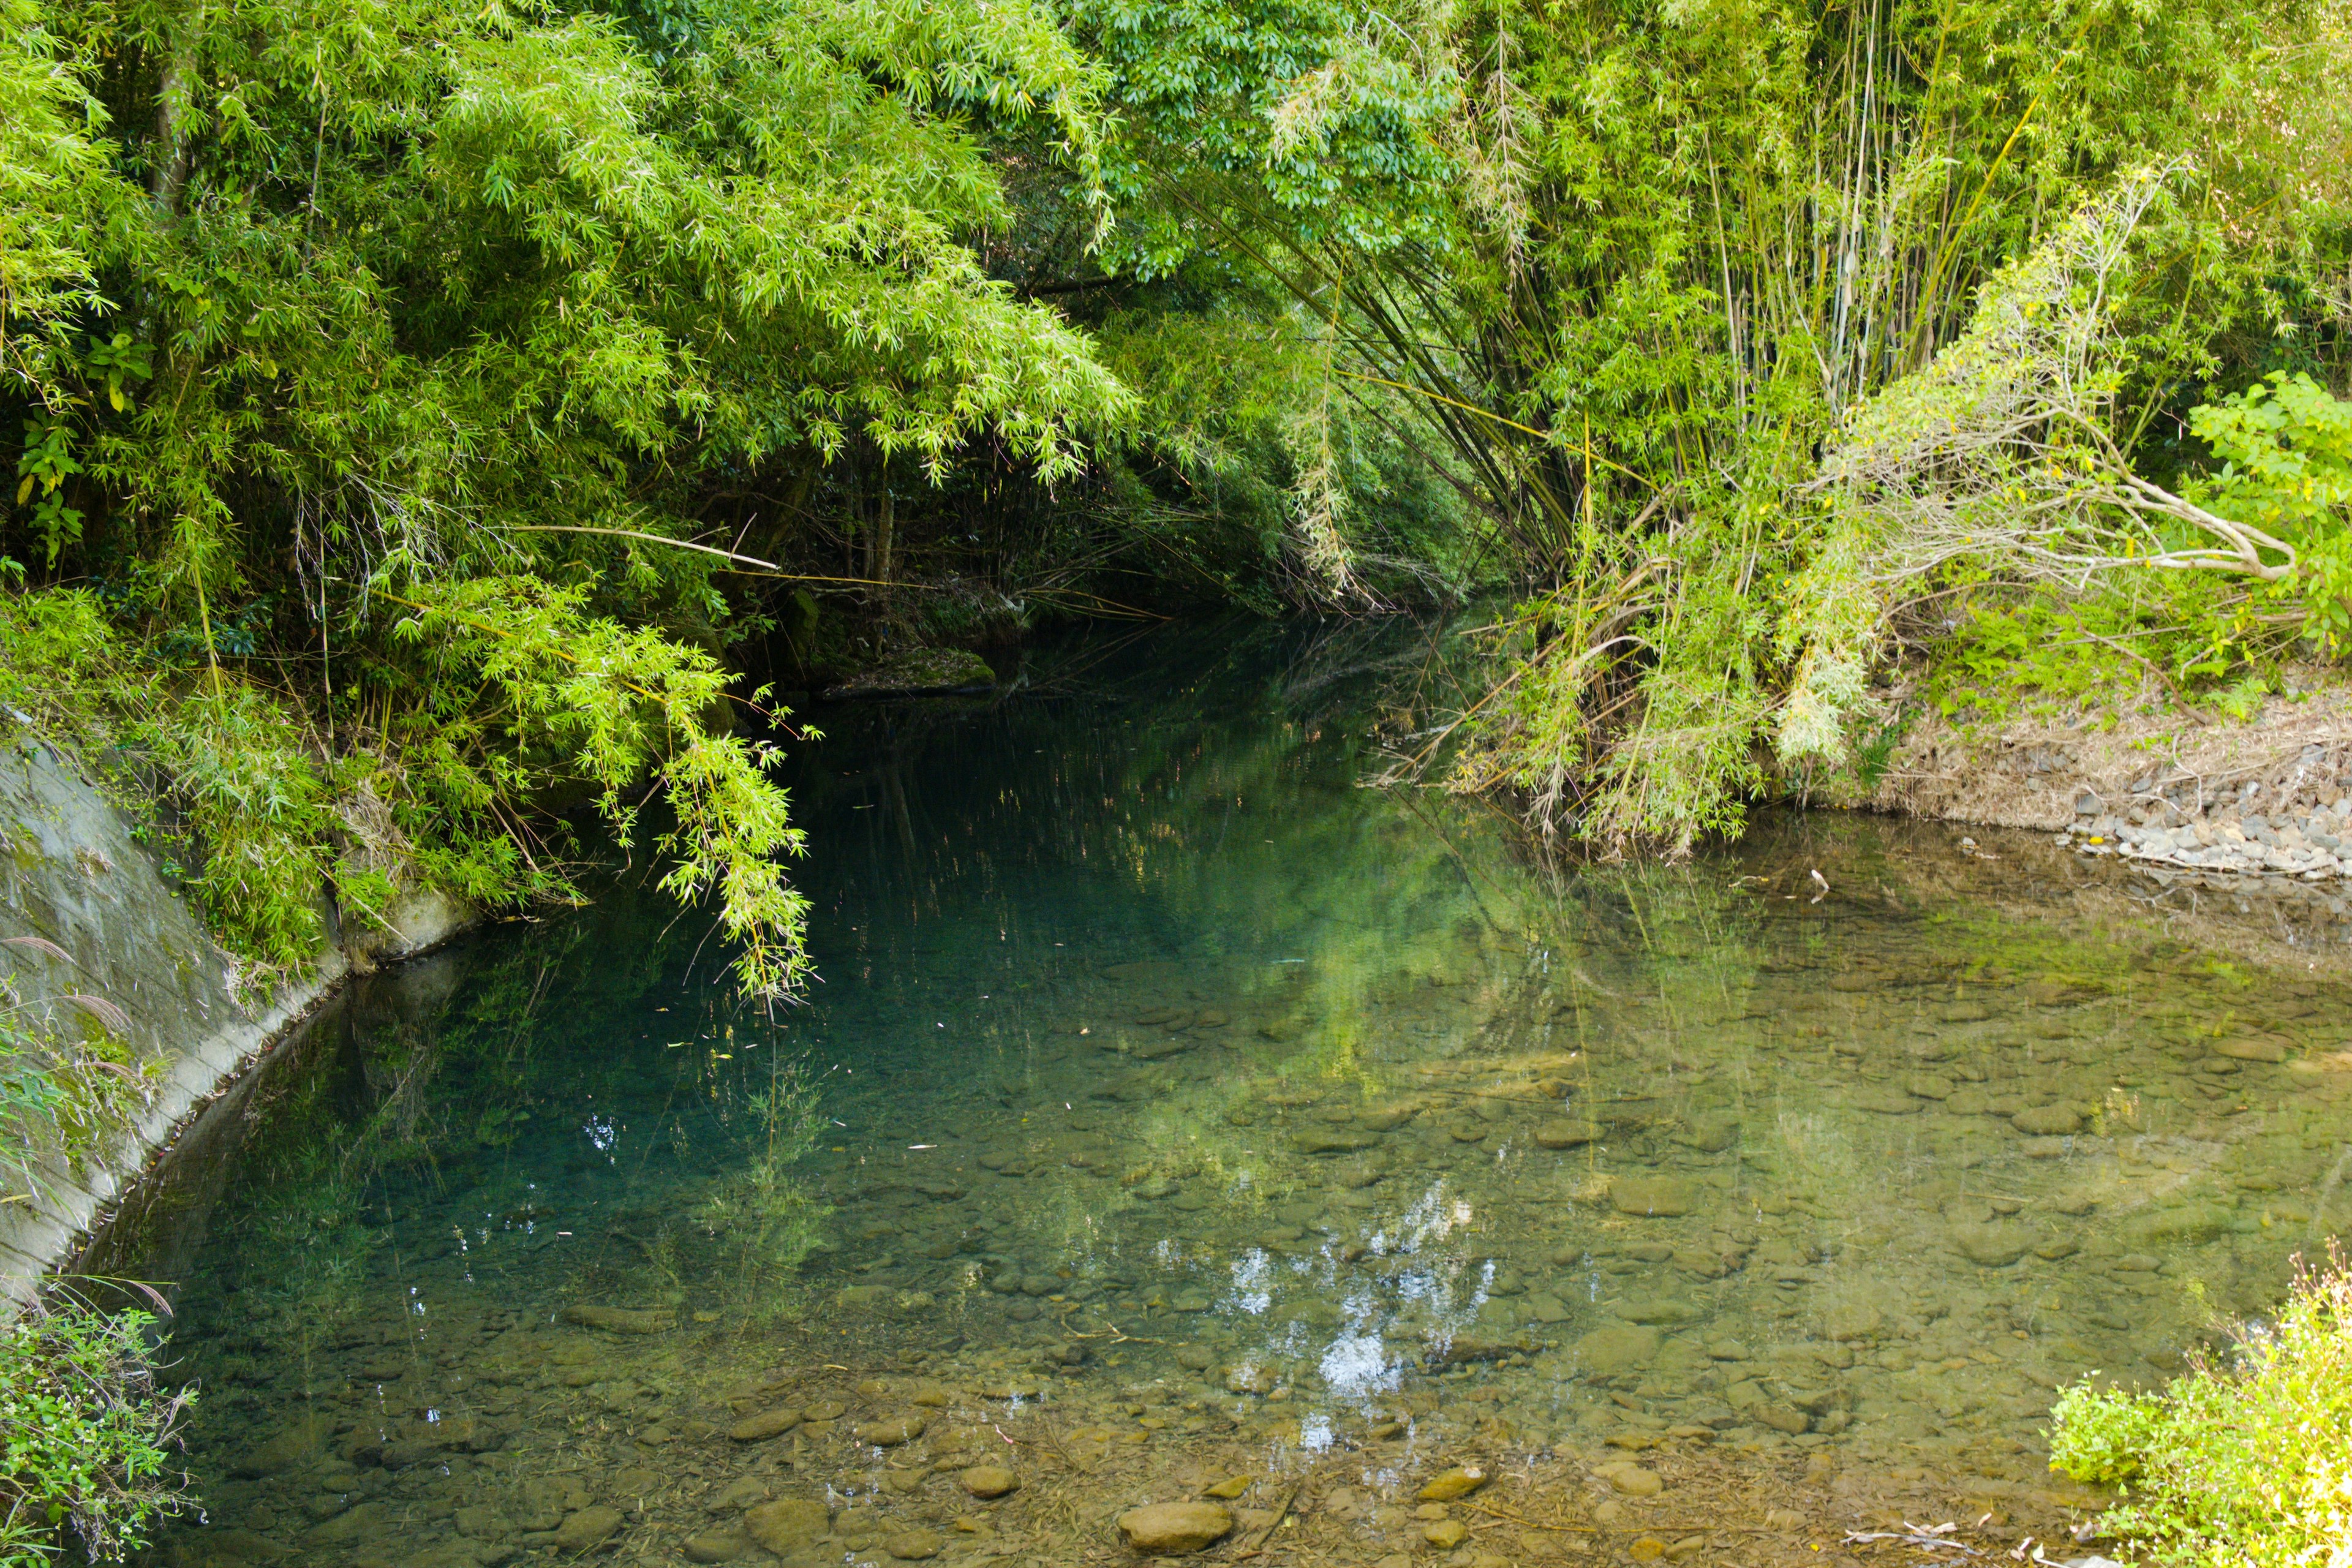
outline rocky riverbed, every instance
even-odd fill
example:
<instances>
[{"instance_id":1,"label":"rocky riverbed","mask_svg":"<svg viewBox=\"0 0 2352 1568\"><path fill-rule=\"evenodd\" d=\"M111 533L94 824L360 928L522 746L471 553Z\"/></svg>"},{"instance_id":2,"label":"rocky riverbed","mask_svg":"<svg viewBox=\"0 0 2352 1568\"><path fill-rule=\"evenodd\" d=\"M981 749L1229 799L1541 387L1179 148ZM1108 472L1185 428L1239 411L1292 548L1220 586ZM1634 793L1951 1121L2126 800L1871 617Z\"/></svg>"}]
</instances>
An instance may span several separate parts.
<instances>
[{"instance_id":1,"label":"rocky riverbed","mask_svg":"<svg viewBox=\"0 0 2352 1568\"><path fill-rule=\"evenodd\" d=\"M2035 1455L2051 1392L2095 1369L2155 1378L2207 1332L2215 1310L2257 1307L2339 1196L2326 1183L2352 1090L2352 1058L2333 1051L2335 993L2306 982L2218 1001L2201 964L2137 956L2118 982L2010 973L1927 931L1843 951L1799 905L1732 987L1643 946L1599 944L1549 978L1496 942L1391 980L1353 1078L1328 1073L1328 998L1307 964L1269 979L1157 960L1091 967L1054 1001L1052 1027L974 1079L940 1089L896 1081L829 1097L824 1140L795 1165L794 1212L826 1215L817 1249L781 1274L762 1262L773 1221L742 1208L740 1178L592 1161L562 1179L452 1170L365 1243L365 1283L323 1321L250 1273L190 1302L192 1370L205 1380L207 1525L174 1531L171 1561L441 1565L612 1551L631 1561L1087 1560L1135 1549L1134 1510L1183 1501L1228 1553L1267 1531L1348 1562L1434 1554L1460 1568L1601 1547L1727 1562L1802 1552L1911 1510L1990 1516L1980 1533L2050 1536L2092 1500L2053 1489ZM1463 1465L1493 1479L1459 1498L1422 1498L1432 1478Z\"/></svg>"}]
</instances>

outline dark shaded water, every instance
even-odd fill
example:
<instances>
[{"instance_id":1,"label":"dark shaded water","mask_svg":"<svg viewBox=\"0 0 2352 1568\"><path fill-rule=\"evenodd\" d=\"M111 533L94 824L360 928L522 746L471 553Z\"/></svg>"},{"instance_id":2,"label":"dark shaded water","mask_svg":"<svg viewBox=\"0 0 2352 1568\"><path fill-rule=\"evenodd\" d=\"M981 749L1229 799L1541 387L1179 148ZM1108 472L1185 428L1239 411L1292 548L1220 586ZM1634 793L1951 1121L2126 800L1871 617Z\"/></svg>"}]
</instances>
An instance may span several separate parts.
<instances>
[{"instance_id":1,"label":"dark shaded water","mask_svg":"<svg viewBox=\"0 0 2352 1568\"><path fill-rule=\"evenodd\" d=\"M150 1197L148 1270L184 1277L176 1344L205 1391L192 1451L211 1510L166 1542L178 1562L476 1564L599 1548L633 1561L873 1561L886 1552L1065 1563L1101 1550L1108 1510L1248 1474L1339 1465L1351 1479L1332 1527L1367 1563L1423 1542L1391 1490L1442 1464L1611 1444L2032 1478L2051 1391L2090 1372L2154 1378L2224 1314L2274 1300L2296 1253L2352 1221L2340 930L2262 912L2217 931L2022 842L1970 854L1954 833L1863 819L1780 819L1687 867L1545 875L1522 863L1495 822L1433 795L1360 789L1381 686L1421 656L1400 631L1277 629L1066 647L1037 659L1032 689L994 705L831 711L794 779L823 984L780 1022L730 1008L704 923L625 889L581 914L502 928L365 988L258 1083L205 1169ZM984 1504L953 1478L987 1456L1016 1458L1031 1486Z\"/></svg>"}]
</instances>

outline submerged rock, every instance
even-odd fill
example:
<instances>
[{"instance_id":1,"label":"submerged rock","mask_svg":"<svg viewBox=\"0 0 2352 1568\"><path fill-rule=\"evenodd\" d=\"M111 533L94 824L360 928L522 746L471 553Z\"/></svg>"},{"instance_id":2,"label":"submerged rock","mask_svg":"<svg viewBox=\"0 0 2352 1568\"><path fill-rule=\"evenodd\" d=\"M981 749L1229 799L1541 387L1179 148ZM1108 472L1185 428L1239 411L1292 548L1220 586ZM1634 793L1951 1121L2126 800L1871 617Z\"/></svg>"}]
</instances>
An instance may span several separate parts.
<instances>
[{"instance_id":1,"label":"submerged rock","mask_svg":"<svg viewBox=\"0 0 2352 1568\"><path fill-rule=\"evenodd\" d=\"M1177 1555L1201 1551L1233 1531L1234 1516L1221 1504L1207 1502L1176 1502L1148 1505L1119 1514L1115 1522L1123 1540L1133 1550L1150 1555Z\"/></svg>"},{"instance_id":2,"label":"submerged rock","mask_svg":"<svg viewBox=\"0 0 2352 1568\"><path fill-rule=\"evenodd\" d=\"M1612 1205L1619 1213L1645 1217L1677 1217L1688 1215L1699 1201L1700 1190L1697 1183L1685 1178L1667 1176L1621 1177L1611 1183L1610 1198Z\"/></svg>"},{"instance_id":3,"label":"submerged rock","mask_svg":"<svg viewBox=\"0 0 2352 1568\"><path fill-rule=\"evenodd\" d=\"M965 1490L974 1497L985 1500L1002 1497L1016 1489L1020 1483L1014 1472L1002 1466L982 1465L972 1467L962 1471L959 1479Z\"/></svg>"},{"instance_id":4,"label":"submerged rock","mask_svg":"<svg viewBox=\"0 0 2352 1568\"><path fill-rule=\"evenodd\" d=\"M593 1506L567 1515L557 1529L551 1544L560 1552L582 1552L598 1546L619 1531L625 1522L625 1517L619 1510L605 1506Z\"/></svg>"},{"instance_id":5,"label":"submerged rock","mask_svg":"<svg viewBox=\"0 0 2352 1568\"><path fill-rule=\"evenodd\" d=\"M791 1407L779 1407L748 1416L728 1427L727 1436L738 1442L760 1441L787 1433L801 1425L803 1418L801 1411Z\"/></svg>"},{"instance_id":6,"label":"submerged rock","mask_svg":"<svg viewBox=\"0 0 2352 1568\"><path fill-rule=\"evenodd\" d=\"M1643 1366L1657 1354L1663 1341L1657 1330L1646 1327L1613 1327L1593 1331L1578 1341L1573 1352L1589 1376L1609 1377Z\"/></svg>"},{"instance_id":7,"label":"submerged rock","mask_svg":"<svg viewBox=\"0 0 2352 1568\"><path fill-rule=\"evenodd\" d=\"M927 1417L919 1411L884 1416L856 1424L852 1434L857 1442L877 1447L896 1447L920 1437L927 1428Z\"/></svg>"},{"instance_id":8,"label":"submerged rock","mask_svg":"<svg viewBox=\"0 0 2352 1568\"><path fill-rule=\"evenodd\" d=\"M830 1530L830 1512L823 1501L792 1499L767 1502L748 1510L743 1518L743 1529L759 1546L779 1555L788 1555L824 1536Z\"/></svg>"},{"instance_id":9,"label":"submerged rock","mask_svg":"<svg viewBox=\"0 0 2352 1568\"><path fill-rule=\"evenodd\" d=\"M2020 1226L1986 1224L1972 1224L1953 1226L1949 1236L1954 1247L1971 1261L1986 1267L2005 1267L2014 1263L2031 1248L2035 1238Z\"/></svg>"},{"instance_id":10,"label":"submerged rock","mask_svg":"<svg viewBox=\"0 0 2352 1568\"><path fill-rule=\"evenodd\" d=\"M560 1315L562 1321L610 1332L630 1334L653 1334L664 1331L675 1326L675 1313L667 1310L634 1310L594 1305L577 1305L564 1308Z\"/></svg>"},{"instance_id":11,"label":"submerged rock","mask_svg":"<svg viewBox=\"0 0 2352 1568\"><path fill-rule=\"evenodd\" d=\"M2082 1125L2082 1116L2070 1105L2050 1104L2021 1109L2011 1117L2011 1125L2019 1131L2032 1137L2061 1137L2076 1133Z\"/></svg>"},{"instance_id":12,"label":"submerged rock","mask_svg":"<svg viewBox=\"0 0 2352 1568\"><path fill-rule=\"evenodd\" d=\"M830 698L913 696L983 691L996 684L995 671L978 655L962 648L921 648L904 651L835 687L825 694Z\"/></svg>"},{"instance_id":13,"label":"submerged rock","mask_svg":"<svg viewBox=\"0 0 2352 1568\"><path fill-rule=\"evenodd\" d=\"M1450 1502L1476 1491L1487 1484L1490 1474L1480 1465L1471 1464L1453 1467L1432 1478L1418 1492L1418 1499L1423 1502Z\"/></svg>"}]
</instances>

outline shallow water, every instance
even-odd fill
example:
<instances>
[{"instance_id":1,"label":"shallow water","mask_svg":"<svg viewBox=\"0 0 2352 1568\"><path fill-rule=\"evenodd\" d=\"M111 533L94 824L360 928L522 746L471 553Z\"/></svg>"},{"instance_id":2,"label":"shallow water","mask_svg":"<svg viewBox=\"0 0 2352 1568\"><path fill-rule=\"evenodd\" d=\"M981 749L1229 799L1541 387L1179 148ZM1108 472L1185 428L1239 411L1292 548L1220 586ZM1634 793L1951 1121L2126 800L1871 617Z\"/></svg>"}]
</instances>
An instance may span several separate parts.
<instances>
[{"instance_id":1,"label":"shallow water","mask_svg":"<svg viewBox=\"0 0 2352 1568\"><path fill-rule=\"evenodd\" d=\"M2352 1093L2337 924L2257 911L2226 931L2029 843L1826 816L1765 821L1745 844L1673 868L1538 871L1491 819L1436 797L1360 789L1381 682L1416 652L1401 632L1280 630L1062 647L1000 704L827 711L793 778L822 984L780 1020L729 1007L706 927L625 884L590 911L501 928L368 987L270 1070L204 1177L148 1197L146 1271L181 1279L175 1345L203 1392L190 1447L207 1514L168 1533L175 1562L479 1564L598 1546L631 1560L874 1561L887 1550L1066 1562L1100 1549L1117 1508L1319 1465L1346 1471L1332 1538L1363 1563L1423 1544L1391 1490L1445 1464L1622 1448L2035 1478L2052 1390L2088 1373L2155 1380L2231 1313L2259 1312L2352 1215ZM987 1456L1013 1464L1025 1489L982 1503L953 1477ZM829 1500L814 1524L742 1522L761 1497Z\"/></svg>"}]
</instances>

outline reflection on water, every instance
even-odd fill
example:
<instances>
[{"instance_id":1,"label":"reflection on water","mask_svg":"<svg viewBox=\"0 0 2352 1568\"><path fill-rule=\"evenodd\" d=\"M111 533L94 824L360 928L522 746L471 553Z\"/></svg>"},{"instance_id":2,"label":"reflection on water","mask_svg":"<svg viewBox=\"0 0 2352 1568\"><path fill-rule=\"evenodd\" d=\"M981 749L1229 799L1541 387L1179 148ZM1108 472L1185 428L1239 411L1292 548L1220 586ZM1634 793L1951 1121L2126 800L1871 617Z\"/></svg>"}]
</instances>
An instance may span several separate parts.
<instances>
[{"instance_id":1,"label":"reflection on water","mask_svg":"<svg viewBox=\"0 0 2352 1568\"><path fill-rule=\"evenodd\" d=\"M824 980L806 1007L772 1022L730 1010L701 929L625 892L579 916L500 931L364 992L243 1108L243 1152L217 1207L161 1205L189 1260L178 1344L205 1390L193 1452L214 1510L164 1549L179 1562L481 1564L601 1546L651 1562L970 1556L1075 1562L1133 1501L1206 1492L1276 1503L1251 1478L1327 1462L1350 1479L1302 1517L1364 1562L1446 1538L1392 1489L1452 1463L1592 1449L1713 1452L2032 1479L2051 1390L2086 1373L2153 1379L2228 1314L2259 1311L2326 1234L2352 1227L2352 1058L2342 1053L2341 936L2320 909L2215 956L2056 854L1969 855L1945 832L1861 821L1768 823L1747 845L1679 868L1536 874L1490 822L1433 800L1360 790L1369 711L1399 634L1357 630L1336 641L1276 631L1214 652L1171 638L1124 653L1082 648L1002 707L845 713L796 782ZM970 1467L1003 1463L1023 1488L998 1498Z\"/></svg>"}]
</instances>

